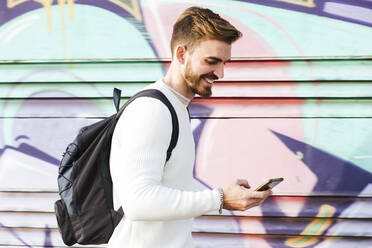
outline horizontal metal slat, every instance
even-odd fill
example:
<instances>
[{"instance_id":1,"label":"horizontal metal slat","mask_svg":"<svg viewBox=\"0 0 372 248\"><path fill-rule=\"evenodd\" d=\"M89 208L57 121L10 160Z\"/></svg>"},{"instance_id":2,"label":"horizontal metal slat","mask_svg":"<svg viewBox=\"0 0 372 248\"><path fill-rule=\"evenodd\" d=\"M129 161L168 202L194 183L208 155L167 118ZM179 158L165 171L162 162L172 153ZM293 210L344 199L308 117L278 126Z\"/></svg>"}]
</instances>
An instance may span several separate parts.
<instances>
[{"instance_id":1,"label":"horizontal metal slat","mask_svg":"<svg viewBox=\"0 0 372 248\"><path fill-rule=\"evenodd\" d=\"M213 97L232 98L242 97L253 98L351 98L364 98L368 97L372 98L372 78L371 81L315 81L299 82L281 81L256 82L218 81L213 84ZM9 83L0 84L0 99L19 99L68 98L89 99L112 98L114 87L118 88L122 90L122 97L129 98L152 82L42 82L30 82L21 84Z\"/></svg>"},{"instance_id":2,"label":"horizontal metal slat","mask_svg":"<svg viewBox=\"0 0 372 248\"><path fill-rule=\"evenodd\" d=\"M334 236L339 236L372 237L372 230L369 228L372 224L372 219L353 219L331 218L324 218L278 217L272 218L274 217L245 217L233 216L229 217L219 216L203 216L195 219L193 230L195 232L225 233L244 234L261 234L284 235L302 235L307 236L311 235Z\"/></svg>"},{"instance_id":3,"label":"horizontal metal slat","mask_svg":"<svg viewBox=\"0 0 372 248\"><path fill-rule=\"evenodd\" d=\"M298 247L306 247L314 245L319 245L327 247L348 247L369 248L372 243L372 239L368 238L346 237L330 237L314 236L310 237L306 236L293 236L271 235L243 235L229 234L207 233L193 233L193 238L200 247L207 248L219 247L226 248L234 247L239 248L251 247L260 248L273 247L277 248Z\"/></svg>"},{"instance_id":4,"label":"horizontal metal slat","mask_svg":"<svg viewBox=\"0 0 372 248\"><path fill-rule=\"evenodd\" d=\"M212 233L194 232L193 237L198 247L246 247L246 245L257 247L264 247L268 244L275 247L287 247L297 243L301 243L305 245L324 243L335 246L340 245L349 245L348 247L356 246L361 248L368 247L372 244L372 239L368 237L344 237L340 236L336 237L320 236L282 235L261 235L239 234L217 233ZM59 247L65 247L58 230L49 228L41 229L36 229L22 228L12 229L0 227L0 245L14 246L18 245L39 246L45 245L45 240L47 236L49 244ZM104 245L90 245L85 247L104 247ZM77 247L81 247L78 244Z\"/></svg>"},{"instance_id":5,"label":"horizontal metal slat","mask_svg":"<svg viewBox=\"0 0 372 248\"><path fill-rule=\"evenodd\" d=\"M169 65L169 62L140 62L136 61L132 62L77 64L0 64L0 83L20 82L24 83L31 82L62 82L69 81L73 82L108 81L145 82L156 81L163 77ZM338 60L290 61L233 61L226 64L224 76L223 80L228 81L315 81L328 80L345 81L372 80L372 70L370 70L372 64L372 60L366 59L358 60Z\"/></svg>"},{"instance_id":6,"label":"horizontal metal slat","mask_svg":"<svg viewBox=\"0 0 372 248\"><path fill-rule=\"evenodd\" d=\"M301 234L306 236L310 235L339 236L372 237L372 229L368 228L372 225L372 219L322 218L283 217L252 217L230 216L203 216L195 218L192 232L221 233L248 234L263 234L286 235L297 235ZM22 212L0 212L0 221L2 225L11 228L57 228L56 218L54 213ZM313 229L306 232L309 227L313 227Z\"/></svg>"},{"instance_id":7,"label":"horizontal metal slat","mask_svg":"<svg viewBox=\"0 0 372 248\"><path fill-rule=\"evenodd\" d=\"M146 62L162 62L167 63L171 62L171 57L157 57L155 58L143 57L141 58L106 58L84 59L85 58L77 59L33 59L29 60L25 59L19 60L7 60L1 59L0 64L90 64L103 63L101 64L110 63L123 63ZM327 61L360 60L372 60L372 56L368 55L362 55L354 56L356 55L342 56L309 56L303 55L301 56L286 56L264 57L255 57L249 56L245 57L237 56L233 56L230 60L230 62L266 61Z\"/></svg>"},{"instance_id":8,"label":"horizontal metal slat","mask_svg":"<svg viewBox=\"0 0 372 248\"><path fill-rule=\"evenodd\" d=\"M285 118L333 118L342 117L346 118L359 117L371 117L372 112L368 111L371 109L372 100L366 99L362 100L340 99L289 99L283 98L279 99L273 98L262 99L256 98L238 98L234 99L230 98L222 99L215 98L213 99L196 99L192 102L191 109L191 116L195 118L268 118L272 117Z\"/></svg>"},{"instance_id":9,"label":"horizontal metal slat","mask_svg":"<svg viewBox=\"0 0 372 248\"><path fill-rule=\"evenodd\" d=\"M24 211L0 211L0 223L4 226L11 228L47 228L45 227L53 228L57 228L57 224L56 217L54 212L36 212L28 211L30 212Z\"/></svg>"},{"instance_id":10,"label":"horizontal metal slat","mask_svg":"<svg viewBox=\"0 0 372 248\"><path fill-rule=\"evenodd\" d=\"M44 247L48 246L57 247L67 247L63 242L58 229L45 227L46 228L9 228L0 226L0 247L3 246L9 247L14 246L39 247ZM77 245L73 247L82 247L93 248L106 247L106 245L89 245L87 246Z\"/></svg>"},{"instance_id":11,"label":"horizontal metal slat","mask_svg":"<svg viewBox=\"0 0 372 248\"><path fill-rule=\"evenodd\" d=\"M26 211L35 212L40 212L40 214L54 212L54 202L59 199L58 193L12 193L0 192L0 211L12 211L12 212L16 211L28 212ZM44 216L46 215L41 215Z\"/></svg>"},{"instance_id":12,"label":"horizontal metal slat","mask_svg":"<svg viewBox=\"0 0 372 248\"><path fill-rule=\"evenodd\" d=\"M259 98L317 98L349 98L368 97L372 96L372 81L363 81L365 82L357 81L319 81L297 82L286 81L278 82L233 82L216 82L213 86L213 97L219 97L232 98L236 97Z\"/></svg>"},{"instance_id":13,"label":"horizontal metal slat","mask_svg":"<svg viewBox=\"0 0 372 248\"><path fill-rule=\"evenodd\" d=\"M317 216L322 211L322 207L331 208L333 212L332 216L326 217L319 216L319 218L331 218L360 219L372 219L372 213L365 207L359 207L357 211L345 211L347 206L368 206L372 204L372 197L353 197L315 196L283 196L275 195L269 199L260 207L253 208L243 212L239 211L233 213L229 211L224 210L223 214L229 216L233 214L242 217L246 216L251 217L263 216L270 217L293 217L312 218ZM36 212L40 215L54 213L54 202L59 199L58 193L10 193L0 192L0 211L5 212L11 212L11 214L19 212ZM285 208L285 213L280 209Z\"/></svg>"},{"instance_id":14,"label":"horizontal metal slat","mask_svg":"<svg viewBox=\"0 0 372 248\"><path fill-rule=\"evenodd\" d=\"M286 98L219 98L203 99L199 98L193 100L190 105L191 118L297 118L368 118L372 117L372 99L308 99ZM0 109L0 114L1 118L102 118L107 117L115 113L115 109L112 99L73 99L47 99L7 100L3 103L5 107ZM122 104L128 99L122 99Z\"/></svg>"}]
</instances>

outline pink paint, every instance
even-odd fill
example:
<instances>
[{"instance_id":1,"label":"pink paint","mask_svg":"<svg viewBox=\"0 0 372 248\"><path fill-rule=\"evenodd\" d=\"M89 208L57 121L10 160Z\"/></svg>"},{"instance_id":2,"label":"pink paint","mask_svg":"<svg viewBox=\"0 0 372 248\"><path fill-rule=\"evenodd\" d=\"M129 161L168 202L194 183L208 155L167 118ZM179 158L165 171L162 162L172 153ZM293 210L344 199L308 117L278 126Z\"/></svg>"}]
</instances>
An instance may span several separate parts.
<instances>
[{"instance_id":1,"label":"pink paint","mask_svg":"<svg viewBox=\"0 0 372 248\"><path fill-rule=\"evenodd\" d=\"M149 6L142 8L144 21L151 38L153 41L157 50L159 58L170 58L169 44L171 37L172 28L179 15L187 8L196 5L196 6L200 5L198 2L186 4L182 3L162 4L156 1L150 1ZM270 44L258 33L254 31L246 25L235 19L230 16L225 16L221 15L235 25L238 29L242 31L243 35L242 39L237 41L235 47L232 51L232 57L276 57L276 53ZM284 35L297 51L299 56L304 56L304 55L300 46L287 30L269 17L248 8L242 8L242 6L236 6L224 4L212 3L203 3L203 7L215 7L223 9L227 8L232 9L237 9L246 13L264 20Z\"/></svg>"}]
</instances>

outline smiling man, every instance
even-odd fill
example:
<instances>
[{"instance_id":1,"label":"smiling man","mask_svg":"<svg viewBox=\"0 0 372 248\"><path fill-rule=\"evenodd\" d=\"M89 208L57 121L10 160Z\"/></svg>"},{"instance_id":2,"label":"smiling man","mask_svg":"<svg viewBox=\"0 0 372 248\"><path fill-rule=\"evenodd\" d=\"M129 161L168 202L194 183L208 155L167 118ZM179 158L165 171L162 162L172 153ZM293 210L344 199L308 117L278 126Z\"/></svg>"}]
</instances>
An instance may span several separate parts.
<instances>
[{"instance_id":1,"label":"smiling man","mask_svg":"<svg viewBox=\"0 0 372 248\"><path fill-rule=\"evenodd\" d=\"M228 22L210 10L196 7L192 7L183 12L174 25L171 42L172 60L169 70L164 78L147 87L159 90L166 96L174 108L179 120L179 138L170 158L166 162L166 152L171 139L172 129L171 115L167 107L159 100L147 97L137 98L126 108L118 122L112 140L110 163L111 174L113 182L115 209L122 205L125 215L112 234L108 247L155 248L184 248L195 247L191 235L193 218L213 211L225 209L242 211L260 204L272 194L270 190L262 192L253 191L246 180L238 179L225 187L200 191L196 190L193 174L193 167L195 160L195 147L187 107L192 98L197 94L203 97L211 96L214 81L224 77L224 66L231 56L231 44L241 36L240 32Z\"/></svg>"},{"instance_id":2,"label":"smiling man","mask_svg":"<svg viewBox=\"0 0 372 248\"><path fill-rule=\"evenodd\" d=\"M200 41L196 47L189 45L184 45L178 44L175 49L175 57L167 74L163 81L171 87L175 89L188 98L191 99L197 94L203 97L209 97L212 93L212 85L215 80L223 78L224 74L224 66L227 60L229 60L231 55L231 44L219 40L205 39Z\"/></svg>"}]
</instances>

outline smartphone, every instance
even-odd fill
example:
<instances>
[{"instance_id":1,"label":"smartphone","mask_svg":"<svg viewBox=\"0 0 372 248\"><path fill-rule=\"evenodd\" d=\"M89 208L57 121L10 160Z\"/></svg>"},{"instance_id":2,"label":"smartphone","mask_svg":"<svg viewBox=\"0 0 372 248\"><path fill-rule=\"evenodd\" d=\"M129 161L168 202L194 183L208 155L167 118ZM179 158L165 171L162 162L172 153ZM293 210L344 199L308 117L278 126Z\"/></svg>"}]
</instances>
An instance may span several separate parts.
<instances>
[{"instance_id":1,"label":"smartphone","mask_svg":"<svg viewBox=\"0 0 372 248\"><path fill-rule=\"evenodd\" d=\"M269 179L268 181L257 188L256 191L264 191L270 189L271 189L277 185L285 179L281 178L272 178L274 179Z\"/></svg>"}]
</instances>

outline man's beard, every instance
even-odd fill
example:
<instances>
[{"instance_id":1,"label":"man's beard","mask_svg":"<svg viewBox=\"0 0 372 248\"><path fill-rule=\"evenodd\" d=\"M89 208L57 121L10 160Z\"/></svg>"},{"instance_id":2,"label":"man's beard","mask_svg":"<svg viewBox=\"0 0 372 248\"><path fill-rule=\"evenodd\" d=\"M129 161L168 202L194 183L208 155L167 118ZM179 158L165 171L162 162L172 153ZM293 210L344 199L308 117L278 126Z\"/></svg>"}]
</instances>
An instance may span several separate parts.
<instances>
[{"instance_id":1,"label":"man's beard","mask_svg":"<svg viewBox=\"0 0 372 248\"><path fill-rule=\"evenodd\" d=\"M211 96L212 94L212 85L207 86L209 87L204 87L202 82L200 81L204 78L208 78L213 80L218 79L218 77L212 73L204 74L199 76L198 74L194 73L193 72L189 63L186 64L185 73L185 80L188 85L194 94L198 94L202 97L207 98Z\"/></svg>"}]
</instances>

